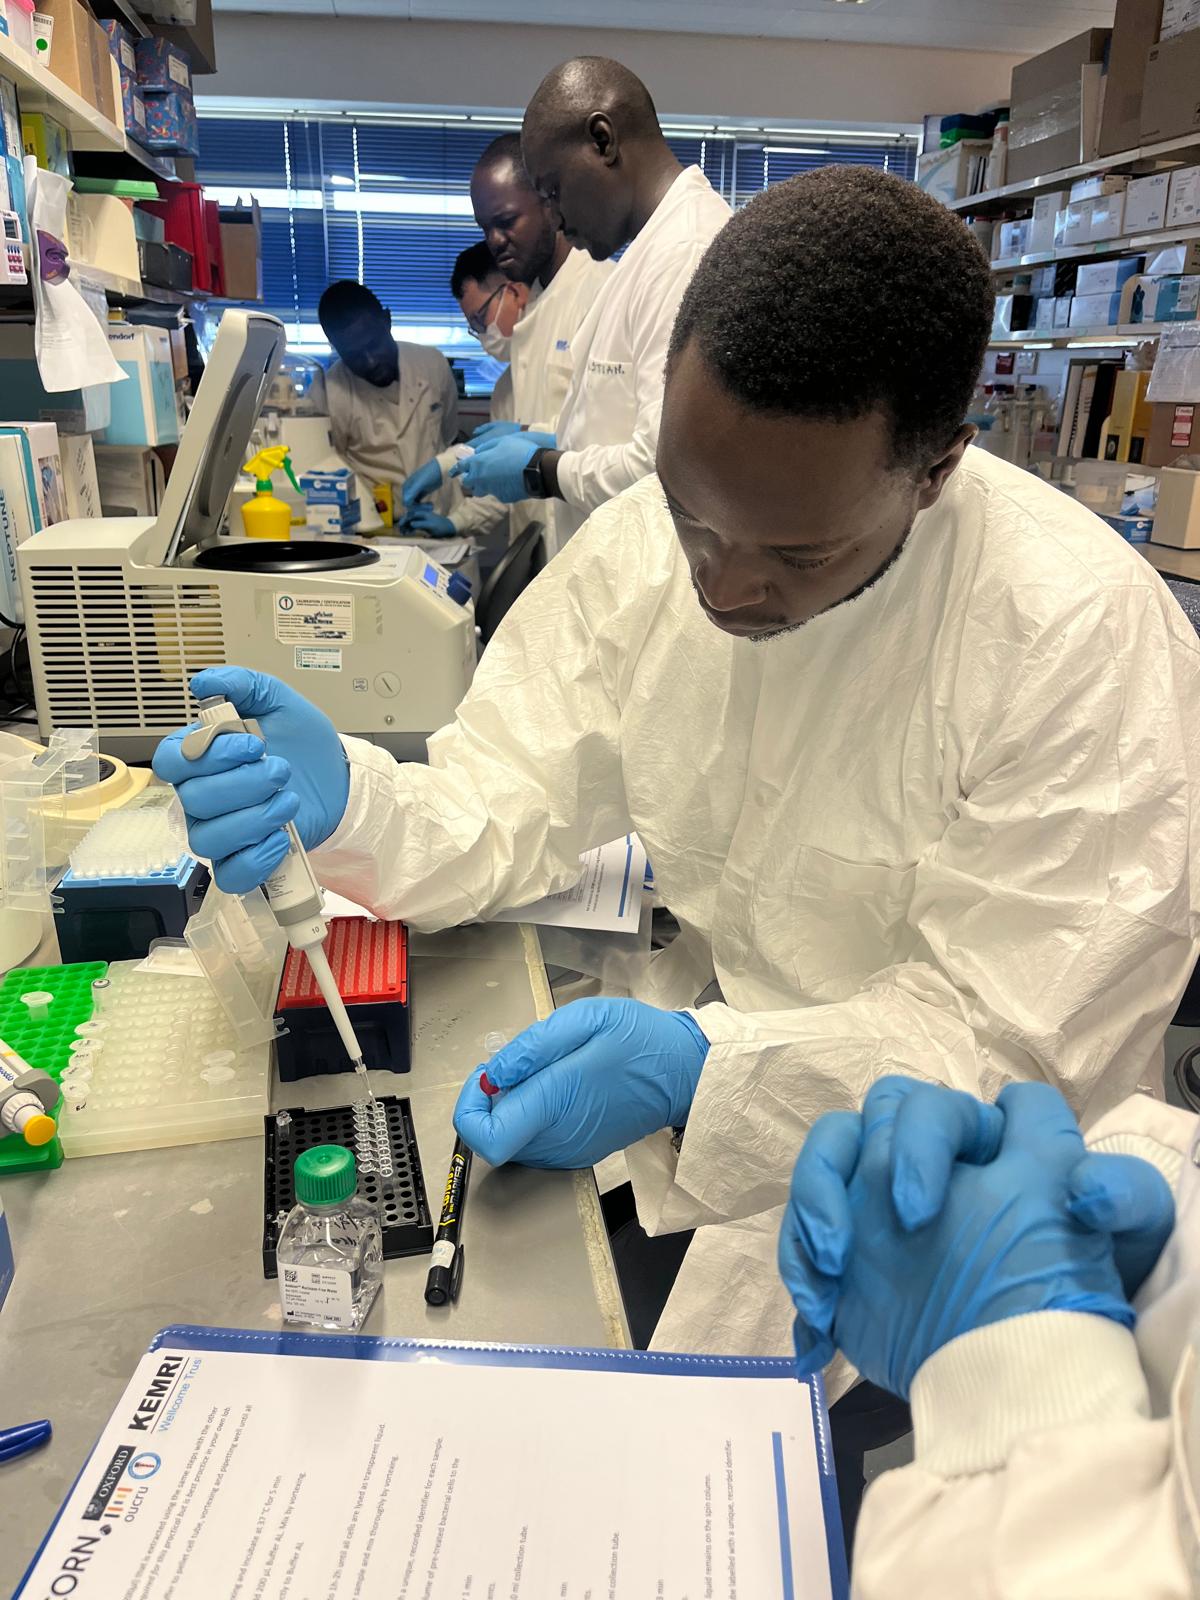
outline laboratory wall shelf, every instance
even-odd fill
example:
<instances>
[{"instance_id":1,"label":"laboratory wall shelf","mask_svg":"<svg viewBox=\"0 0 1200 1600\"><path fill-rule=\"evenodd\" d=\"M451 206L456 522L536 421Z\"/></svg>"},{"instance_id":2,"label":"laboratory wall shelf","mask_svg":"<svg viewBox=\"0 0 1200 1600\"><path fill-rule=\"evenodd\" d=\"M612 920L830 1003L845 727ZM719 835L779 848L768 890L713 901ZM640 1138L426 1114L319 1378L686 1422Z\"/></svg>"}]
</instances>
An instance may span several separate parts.
<instances>
[{"instance_id":1,"label":"laboratory wall shelf","mask_svg":"<svg viewBox=\"0 0 1200 1600\"><path fill-rule=\"evenodd\" d=\"M1057 262L1092 260L1152 253L1182 242L1200 239L1200 227L1184 227L1176 229L1159 230L1152 233L1126 236L1101 242L997 260L991 263L993 274L1012 275Z\"/></svg>"},{"instance_id":2,"label":"laboratory wall shelf","mask_svg":"<svg viewBox=\"0 0 1200 1600\"><path fill-rule=\"evenodd\" d=\"M270 1103L271 1048L268 1042L241 1048L212 987L193 962L189 973L157 968L153 955L145 961L112 963L108 969L110 988L64 1079L59 1131L66 1158L255 1136Z\"/></svg>"},{"instance_id":3,"label":"laboratory wall shelf","mask_svg":"<svg viewBox=\"0 0 1200 1600\"><path fill-rule=\"evenodd\" d=\"M277 1277L276 1248L280 1230L295 1202L293 1168L298 1155L323 1143L339 1145L354 1151L359 1173L358 1193L379 1206L383 1238L383 1254L386 1260L430 1252L434 1234L409 1099L383 1095L372 1102L320 1110L290 1108L265 1117L264 1221L263 1244L264 1277ZM379 1125L386 1126L386 1145L373 1130Z\"/></svg>"},{"instance_id":4,"label":"laboratory wall shelf","mask_svg":"<svg viewBox=\"0 0 1200 1600\"><path fill-rule=\"evenodd\" d=\"M126 145L126 133L70 88L5 34L0 34L0 75L15 80L23 112L46 112L67 128L75 145L85 140L88 148L123 151Z\"/></svg>"},{"instance_id":5,"label":"laboratory wall shelf","mask_svg":"<svg viewBox=\"0 0 1200 1600\"><path fill-rule=\"evenodd\" d=\"M0 1037L32 1067L41 1069L59 1082L71 1059L71 1046L76 1038L76 1028L89 1022L93 1008L93 981L106 975L106 963L94 963L13 969L0 982ZM9 1135L0 1140L0 1176L15 1172L51 1170L61 1165L64 1156L59 1136L40 1148L29 1147L19 1136ZM37 1021L19 997L41 989L55 996L45 1017ZM57 1111L61 1122L62 1101Z\"/></svg>"},{"instance_id":6,"label":"laboratory wall shelf","mask_svg":"<svg viewBox=\"0 0 1200 1600\"><path fill-rule=\"evenodd\" d=\"M1142 341L1160 337L1168 328L1189 325L1184 323L1144 323L1108 327L1043 330L1029 329L994 338L989 341L989 348L1053 348L1131 345Z\"/></svg>"},{"instance_id":7,"label":"laboratory wall shelf","mask_svg":"<svg viewBox=\"0 0 1200 1600\"><path fill-rule=\"evenodd\" d=\"M1120 172L1135 176L1151 172L1163 166L1187 165L1200 159L1200 134L1194 133L1179 138L1139 147L967 197L951 203L950 208L962 214L979 217L1009 212L1017 208L1013 202L1032 201L1042 192L1059 188L1079 178L1106 172Z\"/></svg>"}]
</instances>

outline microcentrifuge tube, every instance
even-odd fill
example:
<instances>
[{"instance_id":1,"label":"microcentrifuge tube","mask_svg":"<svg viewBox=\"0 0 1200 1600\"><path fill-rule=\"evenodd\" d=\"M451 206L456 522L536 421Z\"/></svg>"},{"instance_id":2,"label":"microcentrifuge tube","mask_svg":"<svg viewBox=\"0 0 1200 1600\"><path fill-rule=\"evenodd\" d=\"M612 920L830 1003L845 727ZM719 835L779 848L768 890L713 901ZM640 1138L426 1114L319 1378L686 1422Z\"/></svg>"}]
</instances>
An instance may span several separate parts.
<instances>
[{"instance_id":1,"label":"microcentrifuge tube","mask_svg":"<svg viewBox=\"0 0 1200 1600\"><path fill-rule=\"evenodd\" d=\"M21 995L19 1000L26 1005L30 1020L44 1020L49 1014L50 1007L54 997L52 993L47 991L37 990L27 992Z\"/></svg>"},{"instance_id":2,"label":"microcentrifuge tube","mask_svg":"<svg viewBox=\"0 0 1200 1600\"><path fill-rule=\"evenodd\" d=\"M509 1034L501 1030L489 1031L484 1037L483 1045L489 1056L493 1056L506 1046L510 1038Z\"/></svg>"},{"instance_id":3,"label":"microcentrifuge tube","mask_svg":"<svg viewBox=\"0 0 1200 1600\"><path fill-rule=\"evenodd\" d=\"M93 1017L99 1017L107 1005L111 1003L112 997L112 981L107 978L100 978L92 981L91 992L93 1008Z\"/></svg>"},{"instance_id":4,"label":"microcentrifuge tube","mask_svg":"<svg viewBox=\"0 0 1200 1600\"><path fill-rule=\"evenodd\" d=\"M203 1057L203 1068L200 1074L201 1079L211 1085L226 1082L235 1075L235 1054L231 1051L213 1051Z\"/></svg>"}]
</instances>

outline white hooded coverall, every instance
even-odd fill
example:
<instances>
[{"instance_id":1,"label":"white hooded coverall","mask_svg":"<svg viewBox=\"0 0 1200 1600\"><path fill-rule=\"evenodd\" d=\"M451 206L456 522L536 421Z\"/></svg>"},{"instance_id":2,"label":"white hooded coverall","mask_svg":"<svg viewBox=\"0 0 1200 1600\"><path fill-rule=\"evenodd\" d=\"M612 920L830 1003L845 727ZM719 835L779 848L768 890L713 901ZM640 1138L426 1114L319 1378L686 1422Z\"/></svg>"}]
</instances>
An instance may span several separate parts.
<instances>
[{"instance_id":1,"label":"white hooded coverall","mask_svg":"<svg viewBox=\"0 0 1200 1600\"><path fill-rule=\"evenodd\" d=\"M1161 1084L1161 1037L1193 964L1197 939L1200 640L1155 572L1112 531L1061 492L973 448L888 572L860 597L764 644L723 635L700 611L657 479L647 478L601 510L519 599L490 645L455 721L430 739L429 766L400 765L378 748L347 737L351 777L347 814L313 863L330 888L428 931L529 902L576 880L580 852L636 828L682 934L633 983L638 999L687 1009L716 977L725 1000L696 1013L711 1046L678 1154L665 1130L627 1152L640 1215L649 1232L699 1227L658 1327L655 1348L786 1355L793 1311L774 1264L779 1218L796 1154L815 1118L831 1108L857 1108L874 1079L897 1071L993 1097L1009 1079L1048 1079L1089 1122L1144 1082Z\"/></svg>"}]
</instances>

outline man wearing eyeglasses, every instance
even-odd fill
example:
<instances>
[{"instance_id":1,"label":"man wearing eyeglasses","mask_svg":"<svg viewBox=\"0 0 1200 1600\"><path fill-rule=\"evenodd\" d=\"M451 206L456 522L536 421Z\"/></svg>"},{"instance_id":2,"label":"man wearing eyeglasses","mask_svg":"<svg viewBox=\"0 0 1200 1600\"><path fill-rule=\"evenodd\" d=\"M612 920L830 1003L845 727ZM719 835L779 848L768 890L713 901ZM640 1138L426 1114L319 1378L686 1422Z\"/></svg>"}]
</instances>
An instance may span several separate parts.
<instances>
[{"instance_id":1,"label":"man wearing eyeglasses","mask_svg":"<svg viewBox=\"0 0 1200 1600\"><path fill-rule=\"evenodd\" d=\"M368 287L351 280L339 280L325 289L318 306L318 319L336 356L314 398L328 412L335 449L368 486L390 488L394 505L399 506L401 484L420 464L453 443L458 434L458 394L449 364L439 351L426 346L397 342L392 333L390 313ZM457 495L452 485L441 492L437 510L448 511Z\"/></svg>"}]
</instances>

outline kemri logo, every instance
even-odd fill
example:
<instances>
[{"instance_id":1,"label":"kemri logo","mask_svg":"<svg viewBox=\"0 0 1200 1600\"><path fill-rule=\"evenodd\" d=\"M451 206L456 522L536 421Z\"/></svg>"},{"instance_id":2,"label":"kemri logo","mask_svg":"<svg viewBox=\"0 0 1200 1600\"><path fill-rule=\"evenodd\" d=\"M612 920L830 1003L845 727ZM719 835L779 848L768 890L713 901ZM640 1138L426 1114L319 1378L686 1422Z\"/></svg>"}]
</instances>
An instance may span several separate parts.
<instances>
[{"instance_id":1,"label":"kemri logo","mask_svg":"<svg viewBox=\"0 0 1200 1600\"><path fill-rule=\"evenodd\" d=\"M142 1452L133 1458L128 1465L127 1474L130 1478L141 1481L151 1478L160 1470L162 1464L160 1456L153 1452Z\"/></svg>"}]
</instances>

